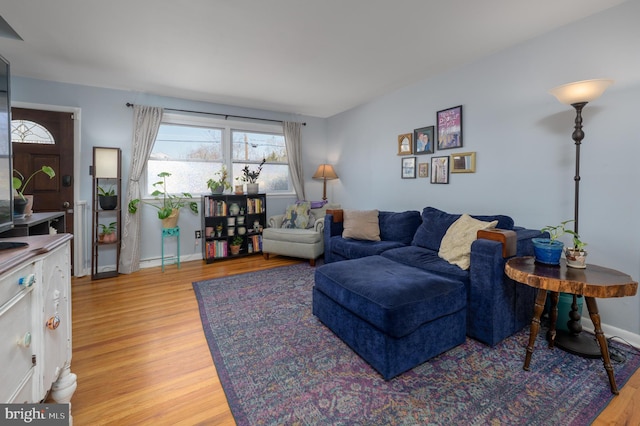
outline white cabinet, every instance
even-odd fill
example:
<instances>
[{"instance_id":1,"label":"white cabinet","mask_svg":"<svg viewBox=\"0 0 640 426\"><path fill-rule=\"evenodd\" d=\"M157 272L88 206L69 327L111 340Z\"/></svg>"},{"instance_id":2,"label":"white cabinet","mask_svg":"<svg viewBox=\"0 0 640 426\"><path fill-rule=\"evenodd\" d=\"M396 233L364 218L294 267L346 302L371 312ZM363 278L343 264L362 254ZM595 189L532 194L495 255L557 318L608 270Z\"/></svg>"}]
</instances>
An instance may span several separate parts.
<instances>
[{"instance_id":1,"label":"white cabinet","mask_svg":"<svg viewBox=\"0 0 640 426\"><path fill-rule=\"evenodd\" d=\"M49 392L56 402L65 403L69 402L77 385L75 375L70 373L71 345L70 240L69 234L20 238L20 241L28 242L30 246L0 253L0 366L0 403L35 403L43 401Z\"/></svg>"}]
</instances>

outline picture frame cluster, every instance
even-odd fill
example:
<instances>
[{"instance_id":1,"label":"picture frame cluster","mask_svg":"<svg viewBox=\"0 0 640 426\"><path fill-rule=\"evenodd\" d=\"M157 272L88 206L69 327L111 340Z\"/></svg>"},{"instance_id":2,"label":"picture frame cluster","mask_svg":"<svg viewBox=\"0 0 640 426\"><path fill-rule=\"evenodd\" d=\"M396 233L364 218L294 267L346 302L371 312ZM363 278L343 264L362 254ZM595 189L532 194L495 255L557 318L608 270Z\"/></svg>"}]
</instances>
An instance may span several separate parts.
<instances>
[{"instance_id":1,"label":"picture frame cluster","mask_svg":"<svg viewBox=\"0 0 640 426\"><path fill-rule=\"evenodd\" d=\"M463 148L463 105L452 107L436 112L436 125L428 126L414 129L413 133L406 133L398 135L398 154L401 158L401 178L408 179L430 177L430 183L437 184L448 184L450 173L475 173L476 165L476 152L459 152L448 155L438 155L430 157L430 162L418 162L418 156L432 154L438 151Z\"/></svg>"}]
</instances>

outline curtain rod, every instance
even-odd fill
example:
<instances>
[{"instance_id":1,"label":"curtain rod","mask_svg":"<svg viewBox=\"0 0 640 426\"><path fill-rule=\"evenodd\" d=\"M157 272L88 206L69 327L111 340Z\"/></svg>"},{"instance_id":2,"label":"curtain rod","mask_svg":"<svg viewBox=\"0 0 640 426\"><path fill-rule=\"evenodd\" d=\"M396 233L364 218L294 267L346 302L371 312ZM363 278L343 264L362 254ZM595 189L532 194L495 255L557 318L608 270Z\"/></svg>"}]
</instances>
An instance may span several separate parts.
<instances>
[{"instance_id":1,"label":"curtain rod","mask_svg":"<svg viewBox=\"0 0 640 426\"><path fill-rule=\"evenodd\" d=\"M236 115L228 114L216 113L199 111L179 109L169 108L163 108L168 111L189 113L202 114L224 117L226 121L229 117L236 118L255 120L271 122L282 123L284 122L281 120L270 119L253 117ZM126 105L128 107L133 107L135 104L127 102ZM306 122L301 123L301 125L306 126Z\"/></svg>"}]
</instances>

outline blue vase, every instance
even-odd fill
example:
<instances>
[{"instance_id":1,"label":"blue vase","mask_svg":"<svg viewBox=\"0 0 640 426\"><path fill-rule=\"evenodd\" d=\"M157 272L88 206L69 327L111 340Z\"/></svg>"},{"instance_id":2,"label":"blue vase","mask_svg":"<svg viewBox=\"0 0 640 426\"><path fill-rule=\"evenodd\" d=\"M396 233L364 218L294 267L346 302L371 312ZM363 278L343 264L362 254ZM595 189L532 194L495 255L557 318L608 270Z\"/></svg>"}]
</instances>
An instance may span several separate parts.
<instances>
[{"instance_id":1,"label":"blue vase","mask_svg":"<svg viewBox=\"0 0 640 426\"><path fill-rule=\"evenodd\" d=\"M542 263L552 265L559 265L561 256L563 251L564 243L556 240L552 241L548 238L532 238L532 242L534 247L534 252L536 261Z\"/></svg>"}]
</instances>

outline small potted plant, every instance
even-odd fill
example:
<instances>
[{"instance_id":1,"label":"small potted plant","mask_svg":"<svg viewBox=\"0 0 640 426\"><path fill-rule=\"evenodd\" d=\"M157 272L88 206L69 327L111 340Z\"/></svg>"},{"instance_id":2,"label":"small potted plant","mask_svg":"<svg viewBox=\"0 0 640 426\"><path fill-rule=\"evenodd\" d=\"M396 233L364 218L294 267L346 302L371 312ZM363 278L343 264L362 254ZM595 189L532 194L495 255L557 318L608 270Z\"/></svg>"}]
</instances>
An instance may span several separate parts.
<instances>
[{"instance_id":1,"label":"small potted plant","mask_svg":"<svg viewBox=\"0 0 640 426\"><path fill-rule=\"evenodd\" d=\"M99 204L101 209L106 210L114 210L117 206L118 197L115 194L115 190L112 185L106 189L98 185L98 198Z\"/></svg>"},{"instance_id":2,"label":"small potted plant","mask_svg":"<svg viewBox=\"0 0 640 426\"><path fill-rule=\"evenodd\" d=\"M115 233L116 229L116 222L112 222L107 225L103 224L99 224L100 234L99 232L98 239L99 243L112 243L117 241L117 237Z\"/></svg>"},{"instance_id":3,"label":"small potted plant","mask_svg":"<svg viewBox=\"0 0 640 426\"><path fill-rule=\"evenodd\" d=\"M567 224L574 220L567 220L556 226L546 226L540 230L549 234L549 238L533 238L532 242L534 246L534 252L537 263L538 262L551 265L558 265L563 251L564 243L558 239L566 233L574 234L574 232L566 229Z\"/></svg>"},{"instance_id":4,"label":"small potted plant","mask_svg":"<svg viewBox=\"0 0 640 426\"><path fill-rule=\"evenodd\" d=\"M12 179L13 190L14 189L19 197L14 197L14 215L17 217L24 217L25 211L30 210L28 198L33 202L32 196L24 195L24 191L31 180L37 174L41 172L46 174L51 179L55 176L55 172L51 166L43 166L35 171L27 178L15 168L13 171L14 175Z\"/></svg>"},{"instance_id":5,"label":"small potted plant","mask_svg":"<svg viewBox=\"0 0 640 426\"><path fill-rule=\"evenodd\" d=\"M191 211L196 214L198 213L198 206L196 202L186 200L192 198L192 194L184 192L180 194L171 194L167 193L166 184L166 178L172 175L168 172L162 172L157 175L162 179L152 185L157 189L151 194L156 201L161 201L161 205L151 202L143 202L157 209L158 218L161 219L164 228L174 228L177 223L180 209L188 205ZM137 212L138 206L141 201L140 199L132 199L128 205L128 211L133 214Z\"/></svg>"},{"instance_id":6,"label":"small potted plant","mask_svg":"<svg viewBox=\"0 0 640 426\"><path fill-rule=\"evenodd\" d=\"M237 179L247 184L247 194L257 194L259 190L259 185L257 182L263 166L267 160L264 157L262 161L258 166L257 170L253 171L250 170L248 165L245 165L242 171L242 176L238 177Z\"/></svg>"},{"instance_id":7,"label":"small potted plant","mask_svg":"<svg viewBox=\"0 0 640 426\"><path fill-rule=\"evenodd\" d=\"M231 185L228 181L228 172L226 167L223 163L221 170L215 173L216 178L212 178L207 181L207 187L211 190L212 194L222 194L226 189L231 189Z\"/></svg>"},{"instance_id":8,"label":"small potted plant","mask_svg":"<svg viewBox=\"0 0 640 426\"><path fill-rule=\"evenodd\" d=\"M572 231L566 230L566 232L573 235L573 247L565 247L565 257L567 261L567 266L574 268L582 269L586 268L586 259L587 253L584 247L588 244L585 242L583 242L578 234Z\"/></svg>"},{"instance_id":9,"label":"small potted plant","mask_svg":"<svg viewBox=\"0 0 640 426\"><path fill-rule=\"evenodd\" d=\"M230 247L231 253L232 255L236 255L239 254L241 246L243 242L243 238L241 236L237 235L232 238Z\"/></svg>"}]
</instances>

